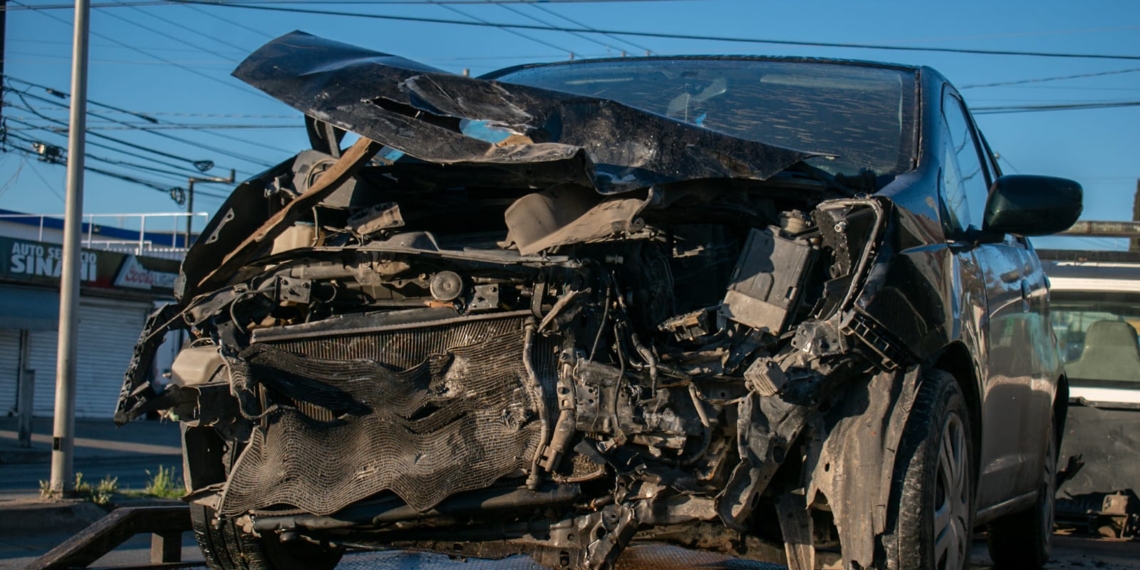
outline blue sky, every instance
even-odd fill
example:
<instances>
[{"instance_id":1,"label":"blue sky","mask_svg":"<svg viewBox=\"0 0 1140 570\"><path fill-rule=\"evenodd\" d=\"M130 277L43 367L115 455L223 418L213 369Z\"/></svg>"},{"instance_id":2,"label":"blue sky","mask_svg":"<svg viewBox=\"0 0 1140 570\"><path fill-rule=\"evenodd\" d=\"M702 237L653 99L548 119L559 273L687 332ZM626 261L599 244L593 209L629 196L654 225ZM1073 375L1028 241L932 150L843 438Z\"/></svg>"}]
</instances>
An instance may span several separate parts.
<instances>
[{"instance_id":1,"label":"blue sky","mask_svg":"<svg viewBox=\"0 0 1140 570\"><path fill-rule=\"evenodd\" d=\"M518 63L629 54L733 53L838 57L931 65L960 87L972 108L1011 105L1140 100L1140 72L989 88L965 88L974 84L1139 69L1140 61L993 56L785 46L635 37L577 36L560 32L522 31L523 37L501 29L257 11L230 7L153 5L93 9L89 95L91 101L149 114L169 124L271 126L276 128L160 131L210 147L204 149L106 121L141 122L136 116L91 106L106 117L89 119L94 132L191 160L211 159L219 166L206 175L225 176L232 166L243 178L308 146L296 111L254 93L228 75L243 56L271 38L296 29L421 61L450 71L478 74ZM584 3L579 2L497 5L483 3L443 6L426 1L408 4L296 4L292 6L411 16L536 24L533 18L560 25L571 25L563 16L594 28L822 42L852 42L908 46L1140 55L1140 1L1078 3L1054 1L960 2L780 0L730 0ZM1140 166L1140 147L1136 145L1140 107L1055 112L981 115L977 119L1007 172L1046 174L1077 179L1086 189L1085 219L1129 219ZM69 91L71 9L9 11L6 68L8 77ZM63 211L64 168L11 152L0 156L0 208L40 213ZM173 211L180 208L163 192L88 172L84 210L89 213ZM65 139L15 122L46 123L24 107L65 122L66 109L28 96L52 98L41 89L29 89L25 102L6 92L4 112L11 134L66 147ZM127 173L165 187L186 186L181 176L127 170L88 159L88 165ZM90 155L157 166L149 161L89 145ZM196 210L216 210L221 200L199 194ZM1120 243L1082 239L1073 247L1116 246ZM28 6L58 5L61 0L18 0ZM222 193L225 185L199 185L204 192ZM166 171L187 163L164 157ZM120 146L104 139L89 138L91 142Z\"/></svg>"}]
</instances>

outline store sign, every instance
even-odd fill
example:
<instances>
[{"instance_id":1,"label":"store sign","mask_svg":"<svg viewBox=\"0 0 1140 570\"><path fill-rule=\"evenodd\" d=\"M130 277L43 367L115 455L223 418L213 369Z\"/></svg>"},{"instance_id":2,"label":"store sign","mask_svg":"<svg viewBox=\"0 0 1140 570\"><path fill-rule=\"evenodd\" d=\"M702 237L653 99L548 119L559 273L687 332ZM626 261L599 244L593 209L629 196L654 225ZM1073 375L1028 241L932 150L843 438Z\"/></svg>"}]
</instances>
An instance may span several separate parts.
<instances>
[{"instance_id":1,"label":"store sign","mask_svg":"<svg viewBox=\"0 0 1140 570\"><path fill-rule=\"evenodd\" d=\"M35 242L12 240L12 244L9 250L9 273L16 275L23 275L37 277L59 278L62 271L62 247ZM95 252L83 251L81 255L81 282L94 281L97 273L98 257Z\"/></svg>"},{"instance_id":2,"label":"store sign","mask_svg":"<svg viewBox=\"0 0 1140 570\"><path fill-rule=\"evenodd\" d=\"M85 249L80 252L80 282L84 288L145 291L161 296L171 295L179 269L178 261L144 257L121 253ZM0 237L0 279L47 285L58 286L63 266L62 246L27 240Z\"/></svg>"},{"instance_id":3,"label":"store sign","mask_svg":"<svg viewBox=\"0 0 1140 570\"><path fill-rule=\"evenodd\" d=\"M160 289L173 290L174 284L177 277L177 273L166 272L144 266L136 255L128 255L120 267L114 283L115 287L125 287L146 290Z\"/></svg>"}]
</instances>

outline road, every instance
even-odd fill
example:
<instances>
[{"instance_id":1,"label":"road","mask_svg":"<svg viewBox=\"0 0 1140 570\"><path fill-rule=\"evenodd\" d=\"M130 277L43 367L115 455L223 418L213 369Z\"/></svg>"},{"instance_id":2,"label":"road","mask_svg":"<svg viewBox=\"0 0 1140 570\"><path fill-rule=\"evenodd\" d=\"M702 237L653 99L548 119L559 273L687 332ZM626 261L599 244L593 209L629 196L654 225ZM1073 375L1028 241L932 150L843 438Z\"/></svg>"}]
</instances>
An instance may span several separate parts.
<instances>
[{"instance_id":1,"label":"road","mask_svg":"<svg viewBox=\"0 0 1140 570\"><path fill-rule=\"evenodd\" d=\"M546 570L524 556L514 557L499 562L475 559L454 560L444 555L398 551L388 552L356 552L346 555L337 570ZM1056 536L1054 552L1046 570L1129 570L1140 568L1140 542L1125 542L1061 536ZM638 545L628 549L619 562L618 570L684 570L695 568L710 570L771 570L783 567L777 565L732 559L721 555L689 551L664 545ZM67 535L43 535L38 537L0 537L0 570L23 568L38 554L65 539ZM149 537L139 536L98 561L93 567L139 567L149 562ZM187 532L183 545L183 558L189 568L205 568L200 553ZM986 570L991 567L983 541L978 541L974 547L971 570Z\"/></svg>"},{"instance_id":2,"label":"road","mask_svg":"<svg viewBox=\"0 0 1140 570\"><path fill-rule=\"evenodd\" d=\"M140 490L147 485L147 471L155 473L159 466L174 467L181 473L181 446L179 424L168 422L136 422L122 428L116 428L110 420L77 420L76 427L74 470L83 474L84 481L95 483L106 476L118 478L118 488ZM40 481L50 479L50 457L52 426L50 418L36 418L31 448L18 448L14 418L0 418L0 501L34 498L39 495Z\"/></svg>"},{"instance_id":3,"label":"road","mask_svg":"<svg viewBox=\"0 0 1140 570\"><path fill-rule=\"evenodd\" d=\"M153 473L160 465L181 467L178 425L158 422L138 422L122 429L114 429L109 422L80 422L75 467L87 480L94 482L106 475L119 477L119 488L141 489L146 483L148 469ZM1059 536L1048 570L1120 570L1140 568L1140 542L1118 542ZM405 552L360 552L347 554L339 568L346 570L382 568L397 570L427 569L484 570L528 570L541 568L524 556L501 561L469 560L458 562L441 555ZM662 570L694 568L736 570L767 570L778 566L731 559L723 556L658 545L643 545L630 548L619 562L619 570ZM70 536L66 533L50 532L25 535L10 533L0 536L0 570L21 568ZM46 462L0 464L0 501L38 496L39 481L50 477ZM149 537L143 534L96 562L96 567L138 567L149 562ZM12 452L15 441L14 420L0 417L0 451ZM187 532L183 542L183 559L196 568L204 568L197 546ZM41 419L36 426L36 446L42 451L49 449L51 424ZM972 570L983 570L990 567L984 543L980 540L973 550Z\"/></svg>"}]
</instances>

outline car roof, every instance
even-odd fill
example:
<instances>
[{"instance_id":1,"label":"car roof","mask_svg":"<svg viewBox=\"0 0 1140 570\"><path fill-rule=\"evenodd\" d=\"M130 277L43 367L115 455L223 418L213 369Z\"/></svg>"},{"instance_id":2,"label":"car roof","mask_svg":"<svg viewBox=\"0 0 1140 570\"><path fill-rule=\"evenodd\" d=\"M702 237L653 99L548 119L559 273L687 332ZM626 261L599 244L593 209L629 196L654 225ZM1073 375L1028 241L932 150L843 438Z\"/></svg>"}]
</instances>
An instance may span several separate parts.
<instances>
[{"instance_id":1,"label":"car roof","mask_svg":"<svg viewBox=\"0 0 1140 570\"><path fill-rule=\"evenodd\" d=\"M863 60L793 56L733 55L678 55L676 56L653 56L617 57L586 59L552 62L542 62L517 65L490 72L481 76L480 79L495 79L511 73L528 69L586 65L601 63L626 62L681 61L762 61L796 63L817 63L891 69L903 71L918 72L926 67Z\"/></svg>"},{"instance_id":2,"label":"car roof","mask_svg":"<svg viewBox=\"0 0 1140 570\"><path fill-rule=\"evenodd\" d=\"M1050 281L1052 289L1056 291L1087 292L1122 292L1135 293L1140 292L1140 253L1119 251L1037 250L1044 271Z\"/></svg>"}]
</instances>

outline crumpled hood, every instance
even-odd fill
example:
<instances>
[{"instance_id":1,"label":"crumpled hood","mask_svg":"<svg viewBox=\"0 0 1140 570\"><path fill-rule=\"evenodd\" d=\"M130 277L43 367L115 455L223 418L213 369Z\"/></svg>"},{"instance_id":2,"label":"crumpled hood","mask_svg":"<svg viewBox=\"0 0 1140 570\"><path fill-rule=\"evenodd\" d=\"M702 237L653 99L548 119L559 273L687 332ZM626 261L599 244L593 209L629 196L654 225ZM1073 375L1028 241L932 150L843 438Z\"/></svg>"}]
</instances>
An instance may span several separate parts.
<instances>
[{"instance_id":1,"label":"crumpled hood","mask_svg":"<svg viewBox=\"0 0 1140 570\"><path fill-rule=\"evenodd\" d=\"M233 75L307 115L368 138L420 160L439 164L528 165L559 170L566 182L591 187L606 195L666 183L699 179L765 179L814 154L733 137L608 100L455 75L413 61L320 38L301 32L294 32L267 43L242 62ZM485 136L487 129L501 135L495 143Z\"/></svg>"}]
</instances>

